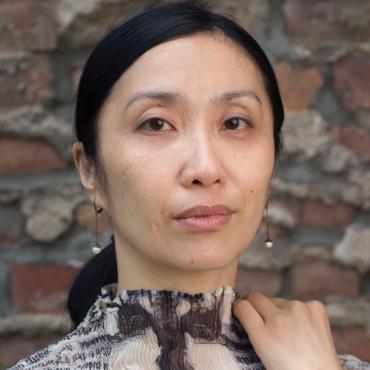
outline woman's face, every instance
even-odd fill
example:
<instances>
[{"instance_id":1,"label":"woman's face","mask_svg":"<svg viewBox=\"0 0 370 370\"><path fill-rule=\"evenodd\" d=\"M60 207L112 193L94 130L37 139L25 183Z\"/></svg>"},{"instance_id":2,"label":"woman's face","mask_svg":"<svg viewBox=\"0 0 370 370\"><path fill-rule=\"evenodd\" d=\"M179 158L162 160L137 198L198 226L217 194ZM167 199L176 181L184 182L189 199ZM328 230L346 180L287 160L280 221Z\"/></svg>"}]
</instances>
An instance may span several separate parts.
<instances>
[{"instance_id":1,"label":"woman's face","mask_svg":"<svg viewBox=\"0 0 370 370\"><path fill-rule=\"evenodd\" d=\"M99 186L97 202L110 216L115 237L123 248L153 263L178 269L193 270L217 269L229 265L247 248L256 233L262 217L274 164L273 124L271 107L262 82L262 75L249 58L228 40L212 34L200 33L195 35L183 37L158 45L145 53L121 76L101 111L98 124L99 157L106 176L106 183ZM193 229L180 223L174 217L192 206L222 204L235 211L228 222L208 230ZM163 93L155 98L144 97L133 99L141 93Z\"/></svg>"}]
</instances>

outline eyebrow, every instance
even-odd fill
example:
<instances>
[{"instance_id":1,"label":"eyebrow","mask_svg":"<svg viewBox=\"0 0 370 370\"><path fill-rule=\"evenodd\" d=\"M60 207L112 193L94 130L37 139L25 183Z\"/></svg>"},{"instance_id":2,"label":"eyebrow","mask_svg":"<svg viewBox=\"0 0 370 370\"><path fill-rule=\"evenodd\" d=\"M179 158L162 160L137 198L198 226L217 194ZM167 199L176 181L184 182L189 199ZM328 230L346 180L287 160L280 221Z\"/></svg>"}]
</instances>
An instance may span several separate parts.
<instances>
[{"instance_id":1,"label":"eyebrow","mask_svg":"<svg viewBox=\"0 0 370 370\"><path fill-rule=\"evenodd\" d=\"M139 101L149 99L153 99L162 101L168 104L173 104L180 101L184 100L182 96L178 93L165 91L154 90L152 91L144 91L136 93L133 97L131 97L125 106L124 111L126 111L130 106ZM233 99L243 97L249 97L253 99L261 105L262 105L261 99L259 97L254 91L248 90L235 90L233 91L229 91L217 96L212 97L210 100L211 103L225 103Z\"/></svg>"}]
</instances>

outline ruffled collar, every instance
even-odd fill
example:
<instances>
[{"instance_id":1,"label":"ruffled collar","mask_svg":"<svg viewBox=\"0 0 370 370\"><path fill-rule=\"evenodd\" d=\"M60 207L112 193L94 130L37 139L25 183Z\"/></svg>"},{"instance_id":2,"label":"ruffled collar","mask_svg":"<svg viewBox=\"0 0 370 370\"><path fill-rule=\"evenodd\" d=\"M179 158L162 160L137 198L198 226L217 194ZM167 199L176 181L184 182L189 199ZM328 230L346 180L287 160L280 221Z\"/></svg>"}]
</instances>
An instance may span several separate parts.
<instances>
[{"instance_id":1,"label":"ruffled collar","mask_svg":"<svg viewBox=\"0 0 370 370\"><path fill-rule=\"evenodd\" d=\"M222 286L212 291L191 294L186 292L166 290L149 290L145 289L125 290L117 294L117 283L103 286L95 303L90 310L87 317L96 324L91 325L101 336L101 340L115 345L112 355L114 359L111 368L130 368L133 363L141 365L136 368L150 368L147 363L155 363L161 369L228 369L233 370L250 369L263 370L264 366L255 351L246 332L232 312L232 304L239 296L238 292L231 286ZM151 354L151 359L146 358Z\"/></svg>"},{"instance_id":2,"label":"ruffled collar","mask_svg":"<svg viewBox=\"0 0 370 370\"><path fill-rule=\"evenodd\" d=\"M95 321L102 317L107 334L114 335L119 333L128 334L141 326L147 326L150 322L154 322L169 329L191 332L200 327L209 331L208 336L212 337L221 335L223 331L229 331L233 317L232 312L232 304L241 295L231 286L222 286L208 292L190 293L181 291L140 289L124 290L117 295L117 282L103 286L97 299L89 312L89 322Z\"/></svg>"}]
</instances>

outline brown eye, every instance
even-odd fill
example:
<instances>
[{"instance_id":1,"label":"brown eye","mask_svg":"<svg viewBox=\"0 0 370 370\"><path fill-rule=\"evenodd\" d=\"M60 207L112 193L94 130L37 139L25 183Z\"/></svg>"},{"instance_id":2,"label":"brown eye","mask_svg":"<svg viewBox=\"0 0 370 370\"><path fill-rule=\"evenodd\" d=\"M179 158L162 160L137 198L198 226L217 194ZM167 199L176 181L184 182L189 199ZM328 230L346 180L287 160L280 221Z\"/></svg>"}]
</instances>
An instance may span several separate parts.
<instances>
[{"instance_id":1,"label":"brown eye","mask_svg":"<svg viewBox=\"0 0 370 370\"><path fill-rule=\"evenodd\" d=\"M142 123L138 128L142 130L147 130L143 127L145 126L149 127L149 131L163 131L162 128L167 122L164 120L158 117L152 117Z\"/></svg>"},{"instance_id":2,"label":"brown eye","mask_svg":"<svg viewBox=\"0 0 370 370\"><path fill-rule=\"evenodd\" d=\"M228 129L232 130L236 130L240 125L240 122L242 122L248 127L252 127L251 122L246 119L239 117L233 117L225 121L225 125Z\"/></svg>"}]
</instances>

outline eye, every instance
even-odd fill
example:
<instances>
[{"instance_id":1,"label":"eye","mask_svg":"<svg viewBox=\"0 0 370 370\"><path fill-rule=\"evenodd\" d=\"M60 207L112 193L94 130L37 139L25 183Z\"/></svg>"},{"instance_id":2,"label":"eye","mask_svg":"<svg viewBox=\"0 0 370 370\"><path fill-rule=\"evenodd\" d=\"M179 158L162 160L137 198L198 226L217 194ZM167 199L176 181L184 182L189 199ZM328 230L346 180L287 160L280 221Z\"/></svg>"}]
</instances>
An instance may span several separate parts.
<instances>
[{"instance_id":1,"label":"eye","mask_svg":"<svg viewBox=\"0 0 370 370\"><path fill-rule=\"evenodd\" d=\"M138 129L142 130L155 131L153 132L168 131L166 130L162 130L163 126L166 124L169 126L171 126L168 122L158 117L153 117L148 119L142 123L138 126ZM233 117L225 121L225 125L229 130L236 131L241 122L242 122L248 127L252 127L252 126L251 122L247 119L240 117ZM146 129L145 126L149 127L149 129Z\"/></svg>"},{"instance_id":2,"label":"eye","mask_svg":"<svg viewBox=\"0 0 370 370\"><path fill-rule=\"evenodd\" d=\"M163 125L167 123L170 126L166 121L158 117L153 117L148 119L138 126L138 129L143 130L144 130L145 125L146 125L151 128L149 131L164 131L160 129L164 126Z\"/></svg>"},{"instance_id":3,"label":"eye","mask_svg":"<svg viewBox=\"0 0 370 370\"><path fill-rule=\"evenodd\" d=\"M251 122L247 119L240 117L233 117L225 121L225 126L228 126L228 129L235 131L240 124L240 122L244 122L245 123L247 127L252 127L252 126Z\"/></svg>"}]
</instances>

